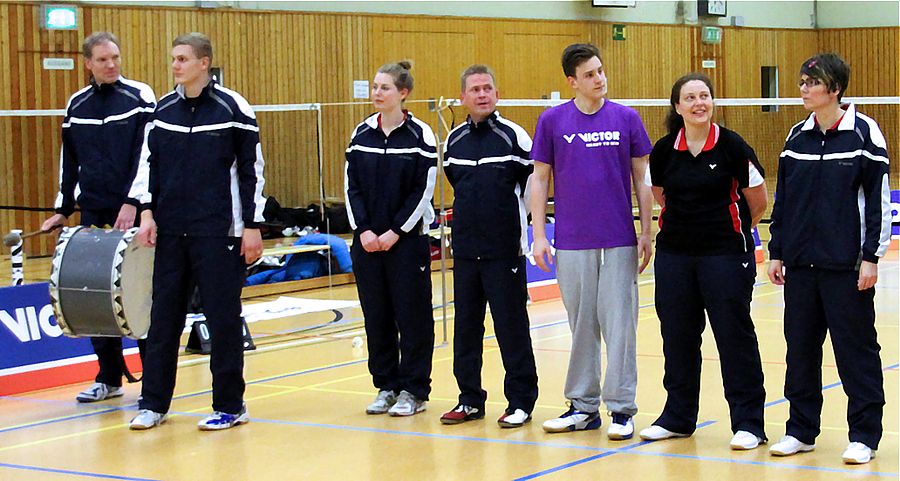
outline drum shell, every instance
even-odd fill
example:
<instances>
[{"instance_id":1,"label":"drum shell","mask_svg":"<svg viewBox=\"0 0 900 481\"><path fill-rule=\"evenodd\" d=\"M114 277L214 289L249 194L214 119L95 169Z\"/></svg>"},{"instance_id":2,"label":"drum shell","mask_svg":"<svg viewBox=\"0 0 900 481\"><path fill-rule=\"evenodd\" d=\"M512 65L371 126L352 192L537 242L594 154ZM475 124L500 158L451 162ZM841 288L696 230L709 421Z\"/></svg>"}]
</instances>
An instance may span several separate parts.
<instances>
[{"instance_id":1,"label":"drum shell","mask_svg":"<svg viewBox=\"0 0 900 481\"><path fill-rule=\"evenodd\" d=\"M137 339L145 337L149 329L152 294L152 277L154 249L139 247L134 239L136 228L125 232L83 227L69 229L61 235L53 261L51 276L51 296L58 323L66 335L74 337L116 337L125 336Z\"/></svg>"}]
</instances>

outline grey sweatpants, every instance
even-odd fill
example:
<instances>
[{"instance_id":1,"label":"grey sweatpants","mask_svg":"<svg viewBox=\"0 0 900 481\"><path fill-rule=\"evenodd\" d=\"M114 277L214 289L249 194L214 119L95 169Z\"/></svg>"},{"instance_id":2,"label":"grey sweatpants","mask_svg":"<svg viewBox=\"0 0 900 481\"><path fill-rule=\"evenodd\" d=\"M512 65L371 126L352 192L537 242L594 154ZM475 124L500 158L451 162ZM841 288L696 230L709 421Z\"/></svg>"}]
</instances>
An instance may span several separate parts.
<instances>
[{"instance_id":1,"label":"grey sweatpants","mask_svg":"<svg viewBox=\"0 0 900 481\"><path fill-rule=\"evenodd\" d=\"M636 333L638 308L637 289L637 248L633 246L605 249L581 250L557 250L557 278L572 333L572 344L565 388L565 395L577 410L585 412L598 412L601 400L601 337L606 343L607 364L602 391L607 409L612 412L633 415L638 411L635 401L637 379L636 356Z\"/></svg>"}]
</instances>

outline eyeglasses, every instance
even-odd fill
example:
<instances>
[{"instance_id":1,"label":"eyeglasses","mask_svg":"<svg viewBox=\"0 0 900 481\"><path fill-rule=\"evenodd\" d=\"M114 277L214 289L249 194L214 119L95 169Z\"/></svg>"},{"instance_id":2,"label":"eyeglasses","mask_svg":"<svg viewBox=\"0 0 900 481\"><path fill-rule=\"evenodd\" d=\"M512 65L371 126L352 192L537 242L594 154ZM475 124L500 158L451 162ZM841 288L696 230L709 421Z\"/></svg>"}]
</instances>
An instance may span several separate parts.
<instances>
[{"instance_id":1,"label":"eyeglasses","mask_svg":"<svg viewBox=\"0 0 900 481\"><path fill-rule=\"evenodd\" d=\"M798 87L802 89L804 85L809 89L810 89L823 83L815 78L810 77L804 80L802 78L798 83Z\"/></svg>"}]
</instances>

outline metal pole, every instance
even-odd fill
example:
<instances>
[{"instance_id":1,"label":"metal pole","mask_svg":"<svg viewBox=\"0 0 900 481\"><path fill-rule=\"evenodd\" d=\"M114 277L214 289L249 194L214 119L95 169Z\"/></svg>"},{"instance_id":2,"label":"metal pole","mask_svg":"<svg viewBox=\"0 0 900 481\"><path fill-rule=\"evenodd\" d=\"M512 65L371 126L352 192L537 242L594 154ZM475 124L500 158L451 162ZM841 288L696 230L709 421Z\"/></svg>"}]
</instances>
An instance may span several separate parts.
<instances>
[{"instance_id":1,"label":"metal pole","mask_svg":"<svg viewBox=\"0 0 900 481\"><path fill-rule=\"evenodd\" d=\"M317 135L318 160L319 176L319 188L320 204L322 208L321 219L323 222L325 219L325 198L324 175L324 146L323 137L324 133L322 123L322 110L320 105L316 105Z\"/></svg>"},{"instance_id":2,"label":"metal pole","mask_svg":"<svg viewBox=\"0 0 900 481\"><path fill-rule=\"evenodd\" d=\"M443 155L442 140L444 136L442 130L444 120L442 114L443 97L435 103L435 111L437 115L437 137L436 142L437 152L438 174L436 188L440 188L439 195L439 202L440 206L439 217L440 264L441 268L441 288L442 328L443 339L441 343L446 344L448 339L447 330L447 299L446 276L447 272L446 263L446 240L445 235L446 215L443 184L444 175L443 164Z\"/></svg>"},{"instance_id":3,"label":"metal pole","mask_svg":"<svg viewBox=\"0 0 900 481\"><path fill-rule=\"evenodd\" d=\"M319 169L319 191L321 211L321 220L326 224L326 234L331 234L329 221L326 214L324 176L324 144L323 139L324 131L322 125L322 106L316 103L315 108L316 112L317 128L318 163ZM332 252L329 248L326 253L328 269L328 280L329 296L333 296Z\"/></svg>"}]
</instances>

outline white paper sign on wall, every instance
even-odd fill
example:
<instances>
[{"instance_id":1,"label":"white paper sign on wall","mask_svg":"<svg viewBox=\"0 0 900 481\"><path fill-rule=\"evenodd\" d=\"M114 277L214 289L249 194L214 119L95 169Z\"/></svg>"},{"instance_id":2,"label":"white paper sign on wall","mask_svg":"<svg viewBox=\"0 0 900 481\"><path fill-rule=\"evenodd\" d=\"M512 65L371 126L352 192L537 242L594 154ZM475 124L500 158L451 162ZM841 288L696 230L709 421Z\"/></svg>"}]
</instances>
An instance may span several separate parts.
<instances>
[{"instance_id":1,"label":"white paper sign on wall","mask_svg":"<svg viewBox=\"0 0 900 481\"><path fill-rule=\"evenodd\" d=\"M353 80L353 99L369 99L369 80Z\"/></svg>"},{"instance_id":2,"label":"white paper sign on wall","mask_svg":"<svg viewBox=\"0 0 900 481\"><path fill-rule=\"evenodd\" d=\"M75 70L75 63L74 59L68 58L44 58L42 62L44 70Z\"/></svg>"}]
</instances>

